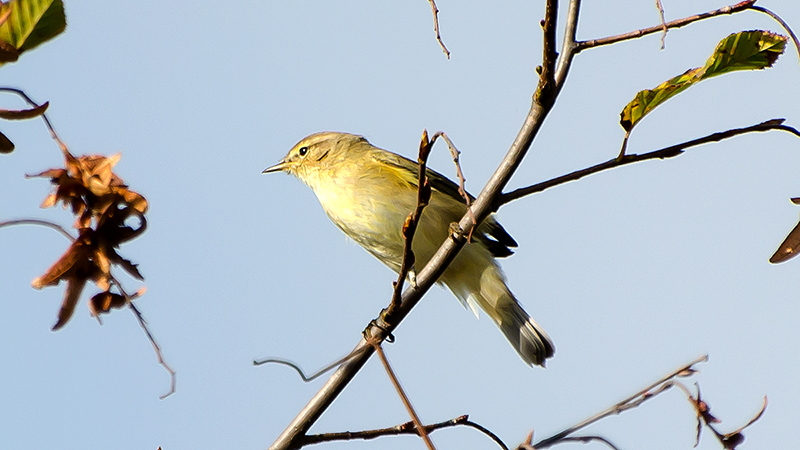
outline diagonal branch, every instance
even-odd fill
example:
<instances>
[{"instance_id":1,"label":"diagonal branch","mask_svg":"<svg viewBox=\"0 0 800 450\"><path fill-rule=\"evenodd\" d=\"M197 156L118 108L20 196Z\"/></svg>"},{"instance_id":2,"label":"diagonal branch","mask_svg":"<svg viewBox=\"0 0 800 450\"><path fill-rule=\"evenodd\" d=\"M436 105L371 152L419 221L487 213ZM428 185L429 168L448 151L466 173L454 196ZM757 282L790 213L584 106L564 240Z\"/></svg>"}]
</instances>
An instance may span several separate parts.
<instances>
[{"instance_id":1,"label":"diagonal branch","mask_svg":"<svg viewBox=\"0 0 800 450\"><path fill-rule=\"evenodd\" d=\"M606 417L618 414L629 409L637 407L646 401L653 398L659 394L664 392L672 387L677 385L674 380L677 378L689 376L696 372L694 366L708 360L708 356L704 355L670 373L636 393L601 412L594 415L577 424L570 427L554 435L539 441L531 447L538 449L548 448L557 443L561 442L573 433L590 425Z\"/></svg>"},{"instance_id":2,"label":"diagonal branch","mask_svg":"<svg viewBox=\"0 0 800 450\"><path fill-rule=\"evenodd\" d=\"M373 340L372 344L376 351L391 381L402 401L410 416L419 436L422 438L429 450L436 450L430 438L426 429L423 425L418 415L411 404L410 400L402 387L383 350L380 341Z\"/></svg>"},{"instance_id":3,"label":"diagonal branch","mask_svg":"<svg viewBox=\"0 0 800 450\"><path fill-rule=\"evenodd\" d=\"M501 206L522 197L545 190L549 188L577 180L586 176L625 165L652 159L662 159L671 158L679 155L689 148L712 142L716 142L743 134L754 132L763 132L773 130L785 131L800 137L800 131L792 127L783 125L784 119L773 119L755 125L718 132L696 139L657 150L641 154L626 154L596 165L548 180L544 182L511 191L500 196L495 206L495 210Z\"/></svg>"},{"instance_id":4,"label":"diagonal branch","mask_svg":"<svg viewBox=\"0 0 800 450\"><path fill-rule=\"evenodd\" d=\"M637 30L622 34L584 41L577 42L576 53L589 48L612 44L617 42L639 38L651 34L659 32L666 32L667 29L679 28L688 25L697 21L721 15L727 15L751 9L757 0L746 0L733 5L726 6L715 10L675 20L650 27Z\"/></svg>"},{"instance_id":5,"label":"diagonal branch","mask_svg":"<svg viewBox=\"0 0 800 450\"><path fill-rule=\"evenodd\" d=\"M539 96L532 104L519 132L506 155L473 204L472 213L466 213L459 223L460 232L453 232L421 271L417 273L416 284L403 292L400 304L385 327L372 324L367 335L373 336L391 333L433 285L466 242L466 237L474 227L473 218L478 224L490 214L493 205L527 153L535 137L565 81L576 48L575 35L581 0L571 0L568 13L562 53L556 62L551 91L545 96ZM296 448L302 445L304 435L343 390L373 354L374 350L364 336L354 349L363 351L338 368L321 388L291 422L271 446L272 450ZM547 8L545 23L555 25L556 7ZM551 62L543 61L545 67Z\"/></svg>"}]
</instances>

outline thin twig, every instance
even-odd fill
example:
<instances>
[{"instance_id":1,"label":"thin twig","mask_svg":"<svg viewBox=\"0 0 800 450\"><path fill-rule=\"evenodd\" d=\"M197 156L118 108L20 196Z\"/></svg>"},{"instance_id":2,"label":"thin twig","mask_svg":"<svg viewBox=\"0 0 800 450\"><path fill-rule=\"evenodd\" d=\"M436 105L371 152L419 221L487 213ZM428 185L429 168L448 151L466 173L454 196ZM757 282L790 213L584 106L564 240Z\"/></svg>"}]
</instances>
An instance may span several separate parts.
<instances>
[{"instance_id":1,"label":"thin twig","mask_svg":"<svg viewBox=\"0 0 800 450\"><path fill-rule=\"evenodd\" d=\"M364 440L369 440L385 436L408 435L419 435L416 427L412 421L410 421L399 425L387 428L352 432L344 432L328 433L307 435L303 440L304 445L310 445L325 442L361 439ZM424 426L426 432L430 433L442 429L454 427L461 425L473 428L485 434L493 440L504 450L509 450L507 446L494 434L480 425L470 421L468 415L462 415L462 416L446 421Z\"/></svg>"},{"instance_id":2,"label":"thin twig","mask_svg":"<svg viewBox=\"0 0 800 450\"><path fill-rule=\"evenodd\" d=\"M474 422L468 420L468 415L460 416L465 419L461 424L471 427L478 430L483 433L489 437L504 450L509 450L507 446L497 435L486 428Z\"/></svg>"},{"instance_id":3,"label":"thin twig","mask_svg":"<svg viewBox=\"0 0 800 450\"><path fill-rule=\"evenodd\" d=\"M561 442L571 434L611 415L615 415L639 405L676 385L673 381L678 377L688 376L696 372L693 366L708 360L708 356L704 355L685 365L671 372L652 384L603 411L588 418L583 421L549 437L541 440L534 444L532 448L539 449L547 448L557 443Z\"/></svg>"},{"instance_id":4,"label":"thin twig","mask_svg":"<svg viewBox=\"0 0 800 450\"><path fill-rule=\"evenodd\" d=\"M746 0L733 5L727 6L711 11L675 20L650 27L637 30L622 34L584 41L580 41L576 43L575 54L586 49L614 43L638 38L664 30L664 26L668 29L679 28L688 25L697 21L721 15L731 14L754 8L752 7L757 0Z\"/></svg>"},{"instance_id":5,"label":"thin twig","mask_svg":"<svg viewBox=\"0 0 800 450\"><path fill-rule=\"evenodd\" d=\"M71 241L72 243L76 238L69 233L65 228L58 224L47 220L37 219L13 219L15 220L0 221L0 229L6 226L23 225L38 225L53 229L61 234Z\"/></svg>"},{"instance_id":6,"label":"thin twig","mask_svg":"<svg viewBox=\"0 0 800 450\"><path fill-rule=\"evenodd\" d=\"M800 42L797 36L789 26L782 18L772 11L760 6L752 6L751 9L764 13L768 15L778 22L790 36L793 42L798 53L798 57L800 58Z\"/></svg>"},{"instance_id":7,"label":"thin twig","mask_svg":"<svg viewBox=\"0 0 800 450\"><path fill-rule=\"evenodd\" d=\"M163 357L161 349L150 331L146 321L140 311L130 300L128 303L129 307L137 319L141 327L144 331L154 350L159 364L170 374L171 382L170 390L158 398L162 399L162 400L176 392L176 373L166 361ZM123 293L126 298L129 298L127 294ZM121 290L121 287L117 283L117 287Z\"/></svg>"},{"instance_id":8,"label":"thin twig","mask_svg":"<svg viewBox=\"0 0 800 450\"><path fill-rule=\"evenodd\" d=\"M455 146L453 142L445 132L439 131L432 136L431 141L431 145L440 137L444 139L450 151L454 165L455 163L457 177L459 181L459 193L465 201L467 208L472 220L473 226L477 226L477 222L471 208L471 197L467 192L465 186L466 180L461 167L459 157L461 153ZM472 231L471 230L467 237L467 243L471 240Z\"/></svg>"},{"instance_id":9,"label":"thin twig","mask_svg":"<svg viewBox=\"0 0 800 450\"><path fill-rule=\"evenodd\" d=\"M762 406L758 413L746 424L738 429L728 433L723 433L717 430L714 424L722 422L711 414L711 409L708 403L701 398L699 385L695 383L697 393L695 397L687 388L683 388L689 401L695 409L697 420L697 430L695 447L699 444L703 425L709 429L715 436L718 441L722 444L723 448L732 450L738 447L745 439L742 431L750 426L762 417L767 407L767 397L765 396Z\"/></svg>"},{"instance_id":10,"label":"thin twig","mask_svg":"<svg viewBox=\"0 0 800 450\"><path fill-rule=\"evenodd\" d=\"M557 92L555 74L555 69L558 56L556 49L556 35L558 0L546 0L545 11L545 17L540 23L543 30L543 50L542 65L537 68L539 73L539 79L537 89L533 97L535 103L545 107L549 107L554 103Z\"/></svg>"},{"instance_id":11,"label":"thin twig","mask_svg":"<svg viewBox=\"0 0 800 450\"><path fill-rule=\"evenodd\" d=\"M596 441L603 443L614 450L621 450L606 438L598 435L588 435L584 436L566 437L560 440L559 443L572 442L584 443L584 444ZM526 450L537 450L529 444L521 444L517 449Z\"/></svg>"},{"instance_id":12,"label":"thin twig","mask_svg":"<svg viewBox=\"0 0 800 450\"><path fill-rule=\"evenodd\" d=\"M423 130L418 155L418 181L417 200L415 210L408 215L402 227L402 233L404 240L403 254L397 280L393 284L393 293L390 306L381 313L379 320L388 321L401 302L404 282L415 263L415 256L412 249L413 238L423 211L430 199L431 189L427 177L427 162L433 143L428 137L427 130ZM413 280L415 285L416 274L413 273ZM366 329L364 333L371 334Z\"/></svg>"},{"instance_id":13,"label":"thin twig","mask_svg":"<svg viewBox=\"0 0 800 450\"><path fill-rule=\"evenodd\" d=\"M642 154L626 154L599 164L545 181L531 186L520 188L501 195L495 206L495 210L503 205L519 198L557 186L568 182L577 180L586 176L621 166L652 159L664 159L674 157L683 153L686 149L708 143L715 142L752 132L763 132L773 130L785 131L800 137L800 131L793 127L783 125L784 119L773 119L755 125L718 132L696 139Z\"/></svg>"},{"instance_id":14,"label":"thin twig","mask_svg":"<svg viewBox=\"0 0 800 450\"><path fill-rule=\"evenodd\" d=\"M661 39L661 45L660 49L663 50L665 49L665 41L668 30L665 20L665 15L663 5L661 4L661 0L656 0L656 6L658 10L660 18L662 29L663 31Z\"/></svg>"},{"instance_id":15,"label":"thin twig","mask_svg":"<svg viewBox=\"0 0 800 450\"><path fill-rule=\"evenodd\" d=\"M372 344L376 351L390 379L408 412L411 417L414 424L419 433L419 435L425 443L429 450L436 450L429 436L418 415L412 405L407 395L402 387L383 350L380 341L373 339Z\"/></svg>"},{"instance_id":16,"label":"thin twig","mask_svg":"<svg viewBox=\"0 0 800 450\"><path fill-rule=\"evenodd\" d=\"M66 154L69 152L67 146L60 138L54 129L46 114L44 112L41 116L50 133L52 139L56 142L63 153ZM41 105L34 101L23 91L19 89L7 87L0 87L0 92L9 92L14 93L23 98L26 102L35 107L39 107Z\"/></svg>"},{"instance_id":17,"label":"thin twig","mask_svg":"<svg viewBox=\"0 0 800 450\"><path fill-rule=\"evenodd\" d=\"M285 365L294 369L300 376L304 382L310 382L322 375L346 362L364 351L362 350L354 350L354 351L334 362L329 364L316 372L315 372L310 375L306 375L305 373L299 365L288 360L280 358L271 358L260 360L254 360L252 365L256 366L271 363Z\"/></svg>"},{"instance_id":18,"label":"thin twig","mask_svg":"<svg viewBox=\"0 0 800 450\"><path fill-rule=\"evenodd\" d=\"M439 11L437 6L434 0L428 0L430 4L432 11L434 23L434 30L436 34L436 38L441 48L445 54L447 59L450 59L450 51L446 47L442 40L439 29L438 15Z\"/></svg>"}]
</instances>

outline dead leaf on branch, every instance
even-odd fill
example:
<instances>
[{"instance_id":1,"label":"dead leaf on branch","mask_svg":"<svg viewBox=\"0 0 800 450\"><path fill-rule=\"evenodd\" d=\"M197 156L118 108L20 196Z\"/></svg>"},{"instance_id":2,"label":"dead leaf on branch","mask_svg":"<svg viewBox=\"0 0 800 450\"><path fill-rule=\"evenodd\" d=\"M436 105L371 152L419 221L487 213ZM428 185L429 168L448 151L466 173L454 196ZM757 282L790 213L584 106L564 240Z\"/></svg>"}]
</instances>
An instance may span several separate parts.
<instances>
[{"instance_id":1,"label":"dead leaf on branch","mask_svg":"<svg viewBox=\"0 0 800 450\"><path fill-rule=\"evenodd\" d=\"M728 433L720 433L714 425L722 422L710 413L710 407L701 397L699 386L696 386L697 390L696 397L690 395L689 400L694 406L697 416L697 430L695 448L699 443L702 429L704 425L709 428L726 450L735 450L738 446L744 442L745 437L742 431L760 419L766 410L767 400L765 396L763 405L757 414L746 424L738 429Z\"/></svg>"},{"instance_id":2,"label":"dead leaf on branch","mask_svg":"<svg viewBox=\"0 0 800 450\"><path fill-rule=\"evenodd\" d=\"M0 109L0 119L13 120L22 120L34 118L43 115L49 105L49 101L29 109L16 110ZM10 141L4 134L0 133L0 153L6 154L12 152L15 147L12 141ZM3 43L0 41L0 61L4 58L3 53Z\"/></svg>"},{"instance_id":3,"label":"dead leaf on branch","mask_svg":"<svg viewBox=\"0 0 800 450\"><path fill-rule=\"evenodd\" d=\"M787 261L797 255L798 251L800 248L800 221L790 232L769 260L770 263L775 264ZM796 204L800 204L800 197L791 198L792 203Z\"/></svg>"},{"instance_id":4,"label":"dead leaf on branch","mask_svg":"<svg viewBox=\"0 0 800 450\"><path fill-rule=\"evenodd\" d=\"M92 314L96 316L127 304L123 295L110 292L112 281L111 268L116 264L138 280L144 279L136 265L116 252L121 244L135 238L146 229L147 202L143 196L131 190L112 170L120 158L120 154L111 156L93 155L76 157L65 151L65 168L51 169L29 177L49 178L56 188L43 202L42 207L52 207L60 202L77 216L75 227L79 232L79 236L61 257L43 275L32 282L32 286L37 289L57 285L63 281L67 284L64 298L57 322L53 327L54 331L63 327L72 316L78 299L86 284L90 281L103 291L91 298L89 305ZM127 224L130 219L138 220L138 226L134 227Z\"/></svg>"}]
</instances>

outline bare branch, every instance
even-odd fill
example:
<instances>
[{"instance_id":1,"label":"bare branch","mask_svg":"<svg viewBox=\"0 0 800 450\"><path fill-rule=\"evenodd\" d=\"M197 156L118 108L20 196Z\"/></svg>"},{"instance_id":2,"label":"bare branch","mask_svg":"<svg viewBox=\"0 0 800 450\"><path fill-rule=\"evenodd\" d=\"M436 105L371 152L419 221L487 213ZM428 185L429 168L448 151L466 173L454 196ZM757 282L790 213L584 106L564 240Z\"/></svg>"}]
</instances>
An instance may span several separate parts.
<instances>
[{"instance_id":1,"label":"bare branch","mask_svg":"<svg viewBox=\"0 0 800 450\"><path fill-rule=\"evenodd\" d=\"M477 226L477 222L471 209L471 197L467 192L465 187L466 179L464 175L460 164L459 157L461 153L455 146L453 142L445 132L439 131L432 136L431 141L431 145L440 137L444 139L449 149L456 168L456 174L459 181L459 193L465 201L468 211L472 218L473 222L473 226ZM471 240L471 230L467 238L467 243Z\"/></svg>"},{"instance_id":2,"label":"bare branch","mask_svg":"<svg viewBox=\"0 0 800 450\"><path fill-rule=\"evenodd\" d=\"M540 22L544 36L542 65L537 68L539 75L539 80L537 89L534 95L534 102L543 105L552 105L555 100L556 93L555 68L556 62L558 55L556 51L556 28L558 4L558 0L547 0L545 8L545 18Z\"/></svg>"},{"instance_id":3,"label":"bare branch","mask_svg":"<svg viewBox=\"0 0 800 450\"><path fill-rule=\"evenodd\" d=\"M726 15L752 9L756 0L746 0L733 5L723 7L719 9L675 20L658 25L629 32L623 34L585 41L577 42L575 52L577 53L586 49L614 43L627 40L636 39L651 34L669 29L678 28L688 25L697 21L721 15Z\"/></svg>"},{"instance_id":4,"label":"bare branch","mask_svg":"<svg viewBox=\"0 0 800 450\"><path fill-rule=\"evenodd\" d=\"M664 159L674 157L683 153L686 149L708 143L716 142L743 134L754 132L763 132L773 130L785 131L800 137L800 131L792 127L783 125L784 119L774 119L747 127L732 129L726 131L714 133L703 137L657 150L641 154L622 154L617 158L540 183L531 186L520 188L502 195L495 206L495 210L505 204L525 196L559 185L582 178L589 175L621 166L652 159Z\"/></svg>"},{"instance_id":5,"label":"bare branch","mask_svg":"<svg viewBox=\"0 0 800 450\"><path fill-rule=\"evenodd\" d=\"M668 30L668 27L666 26L664 9L662 3L661 5L661 0L656 0L656 6L658 10L660 18L661 26L663 31L661 39L661 50L665 50L665 41Z\"/></svg>"},{"instance_id":6,"label":"bare branch","mask_svg":"<svg viewBox=\"0 0 800 450\"><path fill-rule=\"evenodd\" d=\"M54 129L46 114L42 114L41 116L45 123L45 124L49 131L52 139L56 142L63 153L68 153L68 148L64 142L60 138ZM0 92L9 92L14 93L18 95L23 98L26 102L35 107L39 107L40 105L32 100L25 92L19 89L7 87L0 87Z\"/></svg>"},{"instance_id":7,"label":"bare branch","mask_svg":"<svg viewBox=\"0 0 800 450\"><path fill-rule=\"evenodd\" d=\"M532 448L539 449L547 448L562 441L573 433L590 425L608 416L619 414L624 411L637 407L646 401L666 391L672 387L679 384L674 382L674 378L689 376L696 372L694 366L700 363L708 361L708 356L704 355L666 375L654 383L603 411L588 418L550 437L541 440L534 444Z\"/></svg>"},{"instance_id":8,"label":"bare branch","mask_svg":"<svg viewBox=\"0 0 800 450\"><path fill-rule=\"evenodd\" d=\"M378 320L382 322L379 327L384 328L383 323L391 320L391 316L400 304L404 282L415 263L415 256L412 249L413 238L422 213L429 201L431 194L431 188L427 178L427 171L426 164L434 141L428 139L427 130L423 130L418 155L418 181L417 201L415 210L410 213L402 227L402 233L404 240L403 254L397 280L393 284L393 294L390 306L383 311ZM415 283L416 276L414 272L413 277ZM369 334L369 328L364 332Z\"/></svg>"},{"instance_id":9,"label":"bare branch","mask_svg":"<svg viewBox=\"0 0 800 450\"><path fill-rule=\"evenodd\" d=\"M75 237L70 234L65 228L58 224L50 221L39 219L13 219L15 220L0 221L0 229L6 226L23 225L38 225L47 227L52 229L60 233L64 236L71 241L75 241Z\"/></svg>"},{"instance_id":10,"label":"bare branch","mask_svg":"<svg viewBox=\"0 0 800 450\"><path fill-rule=\"evenodd\" d=\"M382 348L379 340L373 340L372 344L376 351L392 383L401 399L411 418L419 435L425 443L429 450L436 450L425 428L422 424L407 395L403 389Z\"/></svg>"},{"instance_id":11,"label":"bare branch","mask_svg":"<svg viewBox=\"0 0 800 450\"><path fill-rule=\"evenodd\" d=\"M603 443L609 447L614 450L621 450L611 442L608 439L598 435L588 435L584 436L566 437L561 439L559 443L573 442L582 443L589 443L595 441ZM537 450L528 443L526 444L521 444L518 448L518 450Z\"/></svg>"},{"instance_id":12,"label":"bare branch","mask_svg":"<svg viewBox=\"0 0 800 450\"><path fill-rule=\"evenodd\" d=\"M436 34L436 38L440 46L448 59L450 59L450 52L445 45L442 40L439 29L438 15L439 11L437 6L434 0L428 0L430 4L432 11L434 22L434 30Z\"/></svg>"},{"instance_id":13,"label":"bare branch","mask_svg":"<svg viewBox=\"0 0 800 450\"><path fill-rule=\"evenodd\" d=\"M302 442L306 445L315 444L325 442L362 439L363 440L369 440L385 436L408 435L418 435L417 429L412 421L411 421L392 427L380 429L359 431L355 432L342 432L307 435ZM495 434L478 424L470 421L468 415L464 415L447 421L429 425L424 427L427 433L431 433L438 430L457 426L461 425L473 428L485 434L492 439L504 450L510 450Z\"/></svg>"},{"instance_id":14,"label":"bare branch","mask_svg":"<svg viewBox=\"0 0 800 450\"><path fill-rule=\"evenodd\" d=\"M161 349L152 334L142 314L136 306L129 300L128 303L129 307L136 317L141 327L145 333L152 346L157 357L158 362L170 375L171 381L170 390L158 398L162 399L162 400L176 392L176 373L166 361L163 357ZM122 289L117 281L117 286L126 298L131 299Z\"/></svg>"},{"instance_id":15,"label":"bare branch","mask_svg":"<svg viewBox=\"0 0 800 450\"><path fill-rule=\"evenodd\" d=\"M710 406L701 397L699 386L696 384L697 393L696 397L686 390L687 398L695 409L697 417L697 433L695 447L699 444L702 428L704 424L710 430L725 449L734 450L743 442L745 438L742 431L753 424L763 416L767 406L767 399L765 396L762 406L757 414L746 424L738 429L728 433L722 433L715 428L714 424L722 422L712 415Z\"/></svg>"}]
</instances>

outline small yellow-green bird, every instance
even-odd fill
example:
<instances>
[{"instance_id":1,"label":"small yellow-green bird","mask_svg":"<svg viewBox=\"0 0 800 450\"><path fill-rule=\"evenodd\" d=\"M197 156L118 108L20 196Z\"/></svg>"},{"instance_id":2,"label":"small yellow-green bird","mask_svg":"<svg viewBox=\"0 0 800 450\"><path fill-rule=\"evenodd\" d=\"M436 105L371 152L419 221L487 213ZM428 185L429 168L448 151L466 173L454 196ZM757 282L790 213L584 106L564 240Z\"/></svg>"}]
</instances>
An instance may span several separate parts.
<instances>
[{"instance_id":1,"label":"small yellow-green bird","mask_svg":"<svg viewBox=\"0 0 800 450\"><path fill-rule=\"evenodd\" d=\"M404 244L401 230L406 218L416 207L419 167L417 163L394 153L374 147L362 136L337 132L322 132L308 136L295 145L279 163L266 169L262 173L282 171L294 175L313 190L329 218L347 235L395 272L399 272ZM465 245L438 281L446 285L462 303L477 315L476 304L493 320L526 363L544 366L545 360L554 354L554 345L546 333L522 308L506 284L505 278L495 258L510 256L517 244L492 215L473 231L471 242ZM421 217L412 244L417 263L424 266L448 236L451 223L460 221L468 209L454 182L428 168L427 175L431 188L431 198Z\"/></svg>"}]
</instances>

